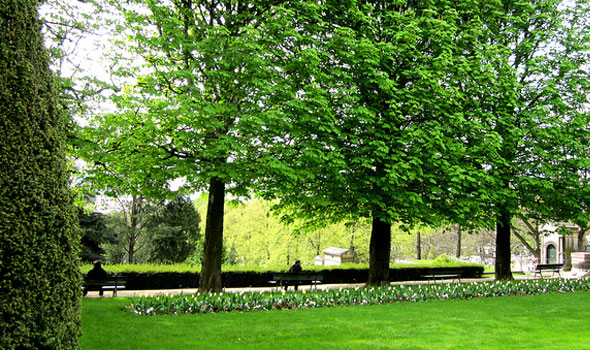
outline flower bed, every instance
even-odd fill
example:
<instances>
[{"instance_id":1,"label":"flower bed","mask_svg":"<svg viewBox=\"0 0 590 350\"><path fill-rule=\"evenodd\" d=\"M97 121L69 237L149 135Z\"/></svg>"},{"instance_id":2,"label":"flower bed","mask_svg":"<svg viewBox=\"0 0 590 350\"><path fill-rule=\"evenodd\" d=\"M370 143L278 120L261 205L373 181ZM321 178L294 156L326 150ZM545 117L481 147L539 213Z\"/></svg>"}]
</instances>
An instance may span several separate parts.
<instances>
[{"instance_id":1,"label":"flower bed","mask_svg":"<svg viewBox=\"0 0 590 350\"><path fill-rule=\"evenodd\" d=\"M168 296L144 297L134 299L128 309L138 315L186 314L239 311L270 310L274 309L285 310L305 308L358 305L372 305L399 302L411 302L446 299L468 299L482 297L491 297L513 295L531 295L555 292L570 292L590 289L590 279L550 279L465 283L408 285L321 290L292 292L264 292L199 294Z\"/></svg>"}]
</instances>

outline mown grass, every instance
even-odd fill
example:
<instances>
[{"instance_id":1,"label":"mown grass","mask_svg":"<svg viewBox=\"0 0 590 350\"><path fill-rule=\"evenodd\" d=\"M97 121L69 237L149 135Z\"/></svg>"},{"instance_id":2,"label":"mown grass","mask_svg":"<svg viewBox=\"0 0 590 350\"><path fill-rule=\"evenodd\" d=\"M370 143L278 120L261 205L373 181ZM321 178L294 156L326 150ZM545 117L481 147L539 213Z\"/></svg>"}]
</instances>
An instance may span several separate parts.
<instances>
[{"instance_id":1,"label":"mown grass","mask_svg":"<svg viewBox=\"0 0 590 350\"><path fill-rule=\"evenodd\" d=\"M336 307L317 309L279 310L261 312L184 315L140 316L122 310L131 303L128 298L83 299L81 349L168 349L409 349L590 349L587 338L590 315L590 290L573 293L560 293L531 296L512 296L492 298L414 303L409 302L370 306Z\"/></svg>"}]
</instances>

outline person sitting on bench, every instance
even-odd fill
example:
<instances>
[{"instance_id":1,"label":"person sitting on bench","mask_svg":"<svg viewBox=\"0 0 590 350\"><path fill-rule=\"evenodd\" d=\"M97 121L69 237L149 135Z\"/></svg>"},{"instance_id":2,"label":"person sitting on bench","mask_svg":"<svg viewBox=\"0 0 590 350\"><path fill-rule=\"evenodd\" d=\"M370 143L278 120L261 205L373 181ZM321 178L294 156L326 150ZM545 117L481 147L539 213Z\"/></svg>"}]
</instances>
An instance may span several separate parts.
<instances>
[{"instance_id":1,"label":"person sitting on bench","mask_svg":"<svg viewBox=\"0 0 590 350\"><path fill-rule=\"evenodd\" d=\"M289 268L288 272L296 274L297 273L301 273L302 271L301 263L300 260L296 260L294 264ZM299 281L293 281L294 289L294 290L298 290L298 287ZM287 290L288 286L288 284L285 284L285 290Z\"/></svg>"},{"instance_id":2,"label":"person sitting on bench","mask_svg":"<svg viewBox=\"0 0 590 350\"><path fill-rule=\"evenodd\" d=\"M101 262L97 260L93 262L93 267L87 274L88 278L98 280L105 279L107 278L107 274L105 270L101 267ZM102 286L100 286L99 293L100 296L103 296L103 291Z\"/></svg>"}]
</instances>

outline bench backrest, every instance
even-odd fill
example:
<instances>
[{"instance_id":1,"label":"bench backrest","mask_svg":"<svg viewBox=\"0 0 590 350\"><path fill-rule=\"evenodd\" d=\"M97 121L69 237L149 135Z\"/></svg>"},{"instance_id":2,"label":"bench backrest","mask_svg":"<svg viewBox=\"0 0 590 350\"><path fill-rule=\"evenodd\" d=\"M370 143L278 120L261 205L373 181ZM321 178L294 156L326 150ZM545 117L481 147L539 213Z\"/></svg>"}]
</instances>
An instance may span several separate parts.
<instances>
[{"instance_id":1,"label":"bench backrest","mask_svg":"<svg viewBox=\"0 0 590 350\"><path fill-rule=\"evenodd\" d=\"M115 284L123 286L126 282L127 277L124 275L113 275L109 276L105 277L107 278L100 279L90 278L86 276L84 276L84 284L89 285L101 285L99 284L107 285L115 285Z\"/></svg>"},{"instance_id":2,"label":"bench backrest","mask_svg":"<svg viewBox=\"0 0 590 350\"><path fill-rule=\"evenodd\" d=\"M457 268L450 267L448 268L434 268L427 270L427 275L461 275L462 269L457 267Z\"/></svg>"},{"instance_id":3,"label":"bench backrest","mask_svg":"<svg viewBox=\"0 0 590 350\"><path fill-rule=\"evenodd\" d=\"M536 266L536 270L551 269L558 269L562 267L563 267L563 263L557 263L555 264L537 264Z\"/></svg>"},{"instance_id":4,"label":"bench backrest","mask_svg":"<svg viewBox=\"0 0 590 350\"><path fill-rule=\"evenodd\" d=\"M312 272L302 272L300 273L274 273L273 276L273 280L323 280L323 273L319 272L318 273Z\"/></svg>"}]
</instances>

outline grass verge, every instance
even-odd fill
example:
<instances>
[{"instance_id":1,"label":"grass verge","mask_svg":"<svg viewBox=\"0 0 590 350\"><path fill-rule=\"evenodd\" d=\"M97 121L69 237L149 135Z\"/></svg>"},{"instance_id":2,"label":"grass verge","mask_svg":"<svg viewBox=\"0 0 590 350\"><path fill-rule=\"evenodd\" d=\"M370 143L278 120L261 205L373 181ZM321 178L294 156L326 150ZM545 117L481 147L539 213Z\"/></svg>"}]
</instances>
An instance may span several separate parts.
<instances>
[{"instance_id":1,"label":"grass verge","mask_svg":"<svg viewBox=\"0 0 590 350\"><path fill-rule=\"evenodd\" d=\"M127 298L83 299L82 324L83 334L80 340L82 350L101 349L168 349L322 349L326 348L349 349L545 349L590 349L587 339L588 327L587 322L590 318L590 291L580 291L573 293L562 293L446 301L437 300L420 303L402 303L368 306L334 307L318 309L278 310L264 312L230 313L144 317L121 311L131 302Z\"/></svg>"}]
</instances>

